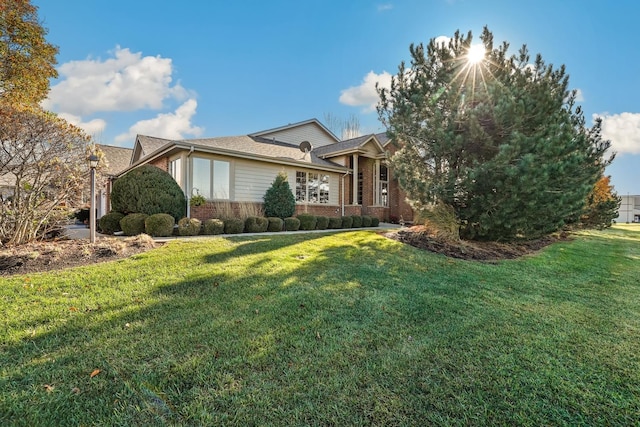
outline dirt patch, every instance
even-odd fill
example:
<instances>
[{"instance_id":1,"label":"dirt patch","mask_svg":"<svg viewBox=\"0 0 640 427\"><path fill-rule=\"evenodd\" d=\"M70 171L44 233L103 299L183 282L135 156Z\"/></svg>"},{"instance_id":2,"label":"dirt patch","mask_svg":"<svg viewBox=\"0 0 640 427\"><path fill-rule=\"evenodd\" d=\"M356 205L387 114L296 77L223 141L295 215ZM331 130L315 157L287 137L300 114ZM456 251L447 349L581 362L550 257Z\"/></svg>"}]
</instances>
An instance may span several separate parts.
<instances>
[{"instance_id":1,"label":"dirt patch","mask_svg":"<svg viewBox=\"0 0 640 427\"><path fill-rule=\"evenodd\" d=\"M66 240L62 239L49 241L34 242L16 247L6 248L0 248L0 276L9 276L19 274L27 274L93 264L128 257L152 249L158 245L153 239L145 235L123 239L113 238L99 238L94 245L85 240Z\"/></svg>"},{"instance_id":2,"label":"dirt patch","mask_svg":"<svg viewBox=\"0 0 640 427\"><path fill-rule=\"evenodd\" d=\"M423 226L415 226L383 234L387 237L418 248L460 259L484 261L494 261L518 258L528 254L534 253L553 243L564 240L569 240L568 233L559 233L534 240L511 243L483 242L467 241L462 240L456 241L438 236L438 234Z\"/></svg>"}]
</instances>

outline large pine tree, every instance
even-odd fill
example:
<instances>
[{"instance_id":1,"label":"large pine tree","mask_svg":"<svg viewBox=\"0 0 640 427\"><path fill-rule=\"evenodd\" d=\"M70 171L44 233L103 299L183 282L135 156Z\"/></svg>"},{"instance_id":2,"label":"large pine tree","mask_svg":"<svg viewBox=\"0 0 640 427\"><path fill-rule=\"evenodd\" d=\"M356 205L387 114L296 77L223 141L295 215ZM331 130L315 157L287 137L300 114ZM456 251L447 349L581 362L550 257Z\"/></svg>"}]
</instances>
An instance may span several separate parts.
<instances>
[{"instance_id":1,"label":"large pine tree","mask_svg":"<svg viewBox=\"0 0 640 427\"><path fill-rule=\"evenodd\" d=\"M494 47L492 34L486 27L480 38L485 52L483 56L472 58L472 34L462 35L458 32L447 42L430 41L429 45L410 45L411 61L409 68L402 62L390 89L380 89L379 115L391 138L400 148L391 160L401 184L418 211L439 203L452 206L463 238L485 240L508 240L536 238L559 229L570 218L582 212L586 198L608 163L603 157L611 143L602 140L599 121L591 128L586 127L582 111L575 103L575 91L570 92L564 66L557 68L545 63L539 54L532 63L526 45L516 55L508 56L508 43Z\"/></svg>"}]
</instances>

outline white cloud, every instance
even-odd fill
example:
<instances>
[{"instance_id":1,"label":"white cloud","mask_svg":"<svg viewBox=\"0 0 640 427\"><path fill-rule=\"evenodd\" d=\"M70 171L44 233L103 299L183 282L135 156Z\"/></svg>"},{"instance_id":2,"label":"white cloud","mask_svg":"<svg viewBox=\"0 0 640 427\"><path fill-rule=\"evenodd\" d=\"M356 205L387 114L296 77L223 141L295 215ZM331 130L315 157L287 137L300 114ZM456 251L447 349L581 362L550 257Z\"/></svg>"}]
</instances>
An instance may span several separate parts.
<instances>
[{"instance_id":1,"label":"white cloud","mask_svg":"<svg viewBox=\"0 0 640 427\"><path fill-rule=\"evenodd\" d=\"M613 150L620 154L626 153L635 154L640 154L640 113L634 113L625 112L611 115L607 113L601 115L595 114L593 116L594 120L598 117L602 118L602 135L604 139L611 140Z\"/></svg>"},{"instance_id":2,"label":"white cloud","mask_svg":"<svg viewBox=\"0 0 640 427\"><path fill-rule=\"evenodd\" d=\"M377 8L378 12L381 12L393 9L393 4L388 4L389 3L385 4L379 4Z\"/></svg>"},{"instance_id":3,"label":"white cloud","mask_svg":"<svg viewBox=\"0 0 640 427\"><path fill-rule=\"evenodd\" d=\"M339 101L343 104L351 106L364 106L364 112L370 112L374 111L379 99L376 89L376 83L383 88L390 88L392 77L388 72L384 71L380 74L370 71L364 78L362 83L358 86L353 86L341 91Z\"/></svg>"},{"instance_id":4,"label":"white cloud","mask_svg":"<svg viewBox=\"0 0 640 427\"><path fill-rule=\"evenodd\" d=\"M435 38L434 42L437 48L441 46L444 47L448 47L451 40L451 38L443 35Z\"/></svg>"},{"instance_id":5,"label":"white cloud","mask_svg":"<svg viewBox=\"0 0 640 427\"><path fill-rule=\"evenodd\" d=\"M203 129L192 124L191 121L196 112L197 102L195 99L189 99L179 107L172 113L162 113L151 119L139 121L129 128L128 132L116 136L115 141L120 143L134 140L137 134L151 135L155 137L170 139L185 139L187 135L198 137L202 134Z\"/></svg>"},{"instance_id":6,"label":"white cloud","mask_svg":"<svg viewBox=\"0 0 640 427\"><path fill-rule=\"evenodd\" d=\"M92 136L96 136L100 134L105 130L106 126L106 121L102 119L95 119L83 122L81 117L72 114L66 113L61 113L57 115L73 125L84 130L87 134Z\"/></svg>"},{"instance_id":7,"label":"white cloud","mask_svg":"<svg viewBox=\"0 0 640 427\"><path fill-rule=\"evenodd\" d=\"M58 70L61 81L51 87L48 99L43 104L46 109L73 114L79 116L108 111L132 111L142 109L162 109L164 100L170 98L181 100L187 98L187 92L179 83L171 86L173 66L171 59L158 56L142 56L141 52L133 53L118 46L113 52L113 57L104 60L96 59L89 59L69 62L61 65Z\"/></svg>"},{"instance_id":8,"label":"white cloud","mask_svg":"<svg viewBox=\"0 0 640 427\"><path fill-rule=\"evenodd\" d=\"M579 89L576 89L576 99L575 97L576 102L584 102L585 100L584 95L581 89L577 88Z\"/></svg>"}]
</instances>

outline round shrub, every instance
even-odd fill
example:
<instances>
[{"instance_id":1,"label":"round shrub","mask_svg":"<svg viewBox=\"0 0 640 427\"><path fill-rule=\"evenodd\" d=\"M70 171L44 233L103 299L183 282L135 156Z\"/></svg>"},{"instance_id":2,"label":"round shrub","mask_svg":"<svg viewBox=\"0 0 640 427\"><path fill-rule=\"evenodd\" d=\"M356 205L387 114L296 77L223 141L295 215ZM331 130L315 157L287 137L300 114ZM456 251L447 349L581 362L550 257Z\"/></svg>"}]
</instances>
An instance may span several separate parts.
<instances>
[{"instance_id":1,"label":"round shrub","mask_svg":"<svg viewBox=\"0 0 640 427\"><path fill-rule=\"evenodd\" d=\"M201 221L195 218L182 217L178 222L178 234L181 236L195 236L200 234L201 228Z\"/></svg>"},{"instance_id":2,"label":"round shrub","mask_svg":"<svg viewBox=\"0 0 640 427\"><path fill-rule=\"evenodd\" d=\"M268 227L269 222L267 218L263 217L251 216L245 220L245 224L244 231L248 233L255 233L266 232Z\"/></svg>"},{"instance_id":3,"label":"round shrub","mask_svg":"<svg viewBox=\"0 0 640 427\"><path fill-rule=\"evenodd\" d=\"M284 221L282 218L276 217L269 217L268 220L268 226L267 231L272 232L279 232L283 230Z\"/></svg>"},{"instance_id":4,"label":"round shrub","mask_svg":"<svg viewBox=\"0 0 640 427\"><path fill-rule=\"evenodd\" d=\"M371 227L372 221L372 217L367 215L363 216L362 217L362 227Z\"/></svg>"},{"instance_id":5,"label":"round shrub","mask_svg":"<svg viewBox=\"0 0 640 427\"><path fill-rule=\"evenodd\" d=\"M342 228L342 218L340 217L329 217L329 221L328 226L329 229L338 229Z\"/></svg>"},{"instance_id":6,"label":"round shrub","mask_svg":"<svg viewBox=\"0 0 640 427\"><path fill-rule=\"evenodd\" d=\"M120 212L113 211L106 214L100 218L99 223L99 227L101 232L105 234L113 234L116 232L122 231L120 224L120 220L122 220L125 215Z\"/></svg>"},{"instance_id":7,"label":"round shrub","mask_svg":"<svg viewBox=\"0 0 640 427\"><path fill-rule=\"evenodd\" d=\"M145 220L145 233L153 237L166 237L172 235L175 222L175 220L172 216L168 214L161 213L159 214L155 214L148 216Z\"/></svg>"},{"instance_id":8,"label":"round shrub","mask_svg":"<svg viewBox=\"0 0 640 427\"><path fill-rule=\"evenodd\" d=\"M287 175L283 172L279 172L270 188L266 192L263 199L264 201L264 212L267 217L275 217L284 218L289 217L295 213L295 198L288 182Z\"/></svg>"},{"instance_id":9,"label":"round shrub","mask_svg":"<svg viewBox=\"0 0 640 427\"><path fill-rule=\"evenodd\" d=\"M285 225L285 230L290 231L295 231L299 230L300 226L300 221L298 218L292 217L288 217L287 219L286 217L284 221Z\"/></svg>"},{"instance_id":10,"label":"round shrub","mask_svg":"<svg viewBox=\"0 0 640 427\"><path fill-rule=\"evenodd\" d=\"M176 219L185 216L186 201L183 191L170 174L152 165L142 165L114 181L111 197L112 209L126 214L133 213L144 213L148 215L159 213L167 213Z\"/></svg>"},{"instance_id":11,"label":"round shrub","mask_svg":"<svg viewBox=\"0 0 640 427\"><path fill-rule=\"evenodd\" d=\"M342 219L342 228L348 229L346 228L351 228L353 224L353 217L349 216L343 216Z\"/></svg>"},{"instance_id":12,"label":"round shrub","mask_svg":"<svg viewBox=\"0 0 640 427\"><path fill-rule=\"evenodd\" d=\"M380 222L379 218L375 217L372 217L372 221L371 226L374 227L378 227L380 223Z\"/></svg>"},{"instance_id":13,"label":"round shrub","mask_svg":"<svg viewBox=\"0 0 640 427\"><path fill-rule=\"evenodd\" d=\"M224 234L239 234L244 231L245 223L244 219L236 218L228 218L224 220Z\"/></svg>"},{"instance_id":14,"label":"round shrub","mask_svg":"<svg viewBox=\"0 0 640 427\"><path fill-rule=\"evenodd\" d=\"M358 228L362 227L362 216L354 215L352 217L352 228Z\"/></svg>"},{"instance_id":15,"label":"round shrub","mask_svg":"<svg viewBox=\"0 0 640 427\"><path fill-rule=\"evenodd\" d=\"M324 230L328 228L329 220L329 218L325 216L317 216L316 219L316 229L319 230Z\"/></svg>"},{"instance_id":16,"label":"round shrub","mask_svg":"<svg viewBox=\"0 0 640 427\"><path fill-rule=\"evenodd\" d=\"M216 235L224 233L224 223L221 219L213 218L205 221L203 225L203 234L208 235Z\"/></svg>"},{"instance_id":17,"label":"round shrub","mask_svg":"<svg viewBox=\"0 0 640 427\"><path fill-rule=\"evenodd\" d=\"M148 215L143 213L133 213L125 216L120 220L120 226L123 232L127 236L134 236L145 233L145 221Z\"/></svg>"},{"instance_id":18,"label":"round shrub","mask_svg":"<svg viewBox=\"0 0 640 427\"><path fill-rule=\"evenodd\" d=\"M304 214L300 214L296 217L300 220L300 230L315 230L316 228L316 224L317 220L316 216L310 214L306 214L302 213Z\"/></svg>"}]
</instances>

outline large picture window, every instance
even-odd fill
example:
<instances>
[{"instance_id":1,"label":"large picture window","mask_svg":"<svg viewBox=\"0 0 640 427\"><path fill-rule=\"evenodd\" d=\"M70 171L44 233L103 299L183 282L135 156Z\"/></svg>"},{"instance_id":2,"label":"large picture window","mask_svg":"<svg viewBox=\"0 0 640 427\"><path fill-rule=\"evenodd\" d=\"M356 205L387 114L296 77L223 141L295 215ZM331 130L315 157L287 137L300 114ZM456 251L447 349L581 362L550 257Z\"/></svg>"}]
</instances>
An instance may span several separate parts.
<instances>
[{"instance_id":1,"label":"large picture window","mask_svg":"<svg viewBox=\"0 0 640 427\"><path fill-rule=\"evenodd\" d=\"M330 187L329 180L329 175L311 172L296 172L296 202L319 203L325 204L329 202Z\"/></svg>"},{"instance_id":2,"label":"large picture window","mask_svg":"<svg viewBox=\"0 0 640 427\"><path fill-rule=\"evenodd\" d=\"M192 195L200 195L208 199L230 199L230 164L226 161L214 160L196 157L192 157Z\"/></svg>"}]
</instances>

